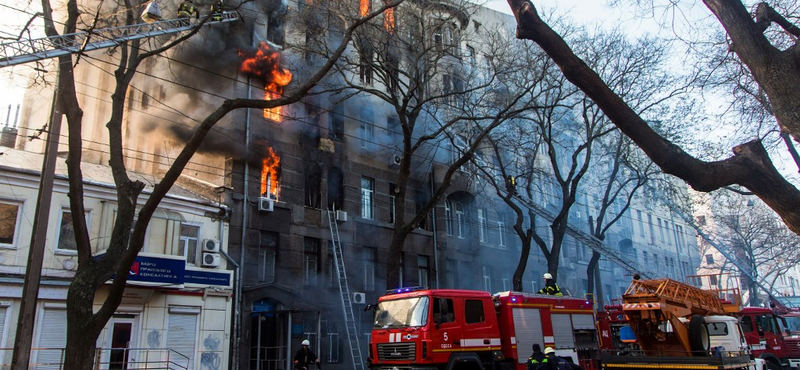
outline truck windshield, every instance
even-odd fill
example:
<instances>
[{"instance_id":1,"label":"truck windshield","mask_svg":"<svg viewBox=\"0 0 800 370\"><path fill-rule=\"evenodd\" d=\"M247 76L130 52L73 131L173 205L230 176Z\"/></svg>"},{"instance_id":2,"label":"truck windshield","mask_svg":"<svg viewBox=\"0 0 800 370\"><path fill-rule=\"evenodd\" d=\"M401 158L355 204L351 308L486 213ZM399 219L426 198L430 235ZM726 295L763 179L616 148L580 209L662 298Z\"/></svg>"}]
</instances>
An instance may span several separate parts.
<instances>
[{"instance_id":1,"label":"truck windshield","mask_svg":"<svg viewBox=\"0 0 800 370\"><path fill-rule=\"evenodd\" d=\"M791 316L789 317L784 317L786 327L793 335L796 334L800 333L800 316Z\"/></svg>"},{"instance_id":2,"label":"truck windshield","mask_svg":"<svg viewBox=\"0 0 800 370\"><path fill-rule=\"evenodd\" d=\"M426 325L427 321L429 305L429 297L415 297L411 298L383 301L378 304L373 327L376 328L401 327L414 327Z\"/></svg>"}]
</instances>

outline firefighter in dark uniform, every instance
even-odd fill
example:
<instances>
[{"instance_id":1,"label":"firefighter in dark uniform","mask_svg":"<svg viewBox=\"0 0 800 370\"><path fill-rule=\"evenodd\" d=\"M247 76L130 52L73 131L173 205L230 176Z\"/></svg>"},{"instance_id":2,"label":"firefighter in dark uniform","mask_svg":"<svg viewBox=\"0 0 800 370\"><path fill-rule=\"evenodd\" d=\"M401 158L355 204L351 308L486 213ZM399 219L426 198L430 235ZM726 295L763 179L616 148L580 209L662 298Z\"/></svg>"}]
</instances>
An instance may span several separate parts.
<instances>
[{"instance_id":1,"label":"firefighter in dark uniform","mask_svg":"<svg viewBox=\"0 0 800 370\"><path fill-rule=\"evenodd\" d=\"M528 359L527 370L537 370L541 364L549 362L548 361L545 354L541 351L541 347L538 343L534 343L532 347L533 353Z\"/></svg>"},{"instance_id":2,"label":"firefighter in dark uniform","mask_svg":"<svg viewBox=\"0 0 800 370\"><path fill-rule=\"evenodd\" d=\"M551 347L545 347L544 353L546 356L546 362L539 366L539 369L544 370L572 370L573 368L571 364L562 358L555 354L555 349Z\"/></svg>"},{"instance_id":3,"label":"firefighter in dark uniform","mask_svg":"<svg viewBox=\"0 0 800 370\"><path fill-rule=\"evenodd\" d=\"M191 0L184 0L180 5L177 12L178 18L185 19L189 19L194 14L196 19L199 19L199 12Z\"/></svg>"},{"instance_id":4,"label":"firefighter in dark uniform","mask_svg":"<svg viewBox=\"0 0 800 370\"><path fill-rule=\"evenodd\" d=\"M310 341L306 339L301 342L302 348L297 351L294 357L294 368L297 370L308 370L310 364L315 364L318 370L321 369L319 360L312 350L311 352L310 347Z\"/></svg>"},{"instance_id":5,"label":"firefighter in dark uniform","mask_svg":"<svg viewBox=\"0 0 800 370\"><path fill-rule=\"evenodd\" d=\"M552 275L550 273L546 273L542 276L545 280L545 286L537 292L538 294L542 294L559 296L563 296L563 295L558 286L553 279Z\"/></svg>"},{"instance_id":6,"label":"firefighter in dark uniform","mask_svg":"<svg viewBox=\"0 0 800 370\"><path fill-rule=\"evenodd\" d=\"M219 0L211 6L211 20L214 21L221 21L223 18L223 0Z\"/></svg>"}]
</instances>

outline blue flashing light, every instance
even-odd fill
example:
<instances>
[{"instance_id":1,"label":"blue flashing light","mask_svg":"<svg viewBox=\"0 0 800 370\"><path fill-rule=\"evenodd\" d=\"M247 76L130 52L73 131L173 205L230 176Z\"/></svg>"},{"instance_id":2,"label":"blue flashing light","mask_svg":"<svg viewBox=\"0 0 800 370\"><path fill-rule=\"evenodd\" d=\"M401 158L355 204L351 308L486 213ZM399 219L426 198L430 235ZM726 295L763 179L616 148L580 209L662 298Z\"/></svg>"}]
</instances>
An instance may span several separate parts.
<instances>
[{"instance_id":1,"label":"blue flashing light","mask_svg":"<svg viewBox=\"0 0 800 370\"><path fill-rule=\"evenodd\" d=\"M590 305L591 303L591 301L589 300L587 300L585 301L586 305Z\"/></svg>"},{"instance_id":2,"label":"blue flashing light","mask_svg":"<svg viewBox=\"0 0 800 370\"><path fill-rule=\"evenodd\" d=\"M425 287L416 286L414 287L405 287L396 289L388 290L386 293L387 295L404 293L409 292L428 289Z\"/></svg>"},{"instance_id":3,"label":"blue flashing light","mask_svg":"<svg viewBox=\"0 0 800 370\"><path fill-rule=\"evenodd\" d=\"M517 298L516 296L512 296L511 299L512 302L517 302Z\"/></svg>"}]
</instances>

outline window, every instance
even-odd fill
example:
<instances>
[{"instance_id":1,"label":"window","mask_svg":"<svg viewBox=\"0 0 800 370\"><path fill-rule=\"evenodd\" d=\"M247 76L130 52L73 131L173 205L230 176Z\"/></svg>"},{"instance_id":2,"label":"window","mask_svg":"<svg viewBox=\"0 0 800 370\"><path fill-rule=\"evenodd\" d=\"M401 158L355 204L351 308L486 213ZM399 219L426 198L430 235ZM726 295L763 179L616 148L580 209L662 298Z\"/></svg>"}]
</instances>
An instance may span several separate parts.
<instances>
[{"instance_id":1,"label":"window","mask_svg":"<svg viewBox=\"0 0 800 370\"><path fill-rule=\"evenodd\" d=\"M304 240L304 285L309 286L317 286L318 278L320 267L320 240L315 238L305 237Z\"/></svg>"},{"instance_id":2,"label":"window","mask_svg":"<svg viewBox=\"0 0 800 370\"><path fill-rule=\"evenodd\" d=\"M178 255L182 256L186 258L186 264L195 265L197 261L197 246L199 242L199 226L180 223L180 242L178 251Z\"/></svg>"},{"instance_id":3,"label":"window","mask_svg":"<svg viewBox=\"0 0 800 370\"><path fill-rule=\"evenodd\" d=\"M332 166L328 171L328 188L327 192L328 208L331 209L341 209L344 205L344 194L343 175L340 169Z\"/></svg>"},{"instance_id":4,"label":"window","mask_svg":"<svg viewBox=\"0 0 800 370\"><path fill-rule=\"evenodd\" d=\"M377 260L377 248L366 247L363 251L364 255L364 291L371 291L375 290L375 275Z\"/></svg>"},{"instance_id":5,"label":"window","mask_svg":"<svg viewBox=\"0 0 800 370\"><path fill-rule=\"evenodd\" d=\"M486 211L483 209L478 209L479 232L480 241L484 243L488 241L488 223L486 215Z\"/></svg>"},{"instance_id":6,"label":"window","mask_svg":"<svg viewBox=\"0 0 800 370\"><path fill-rule=\"evenodd\" d=\"M373 80L374 65L373 56L373 50L366 40L360 43L360 46L358 51L359 61L359 77L361 82L365 84L372 84Z\"/></svg>"},{"instance_id":7,"label":"window","mask_svg":"<svg viewBox=\"0 0 800 370\"><path fill-rule=\"evenodd\" d=\"M436 298L433 305L433 315L434 323L441 324L449 323L455 321L455 317L453 310L454 309L453 300L448 298Z\"/></svg>"},{"instance_id":8,"label":"window","mask_svg":"<svg viewBox=\"0 0 800 370\"><path fill-rule=\"evenodd\" d=\"M678 247L678 251L682 253L685 247L685 238L683 230L683 227L679 225L674 225L675 229L675 237L676 243Z\"/></svg>"},{"instance_id":9,"label":"window","mask_svg":"<svg viewBox=\"0 0 800 370\"><path fill-rule=\"evenodd\" d=\"M66 344L66 330L67 316L65 308L51 308L49 307L42 310L38 333L38 337L37 344L33 347L46 348L50 350L42 350L34 351L35 355L34 362L42 364L48 363L55 364L60 364L62 361L62 352L59 348L64 348Z\"/></svg>"},{"instance_id":10,"label":"window","mask_svg":"<svg viewBox=\"0 0 800 370\"><path fill-rule=\"evenodd\" d=\"M647 214L647 217L650 236L650 242L654 244L655 242L655 236L654 227L651 214Z\"/></svg>"},{"instance_id":11,"label":"window","mask_svg":"<svg viewBox=\"0 0 800 370\"><path fill-rule=\"evenodd\" d=\"M430 268L429 263L429 257L421 255L418 258L418 286L424 287L428 287L429 285Z\"/></svg>"},{"instance_id":12,"label":"window","mask_svg":"<svg viewBox=\"0 0 800 370\"><path fill-rule=\"evenodd\" d=\"M77 245L76 241L72 213L68 210L63 210L61 217L59 234L58 239L57 249L63 251L77 251ZM90 221L90 211L86 210L86 218L87 228Z\"/></svg>"},{"instance_id":13,"label":"window","mask_svg":"<svg viewBox=\"0 0 800 370\"><path fill-rule=\"evenodd\" d=\"M305 166L305 193L304 200L305 206L316 208L320 208L321 190L321 184L322 180L321 171L321 167L315 162L307 162Z\"/></svg>"},{"instance_id":14,"label":"window","mask_svg":"<svg viewBox=\"0 0 800 370\"><path fill-rule=\"evenodd\" d=\"M499 221L497 222L498 228L498 239L499 239L498 243L500 247L504 247L507 245L506 244L505 223L503 221Z\"/></svg>"},{"instance_id":15,"label":"window","mask_svg":"<svg viewBox=\"0 0 800 370\"><path fill-rule=\"evenodd\" d=\"M714 256L711 254L706 254L705 257L706 264L711 265L715 264L714 263Z\"/></svg>"},{"instance_id":16,"label":"window","mask_svg":"<svg viewBox=\"0 0 800 370\"><path fill-rule=\"evenodd\" d=\"M259 241L258 264L258 277L260 282L274 282L275 278L278 244L278 237L277 233L264 231L261 231Z\"/></svg>"},{"instance_id":17,"label":"window","mask_svg":"<svg viewBox=\"0 0 800 370\"><path fill-rule=\"evenodd\" d=\"M510 291L511 289L510 281L508 278L504 278L502 279L503 291Z\"/></svg>"},{"instance_id":18,"label":"window","mask_svg":"<svg viewBox=\"0 0 800 370\"><path fill-rule=\"evenodd\" d=\"M14 204L0 203L0 246L4 246L9 247L14 245L17 232L17 227L19 215L19 204Z\"/></svg>"},{"instance_id":19,"label":"window","mask_svg":"<svg viewBox=\"0 0 800 370\"><path fill-rule=\"evenodd\" d=\"M456 217L457 231L457 236L462 239L466 238L465 218L464 211L462 203L457 201L455 204Z\"/></svg>"},{"instance_id":20,"label":"window","mask_svg":"<svg viewBox=\"0 0 800 370\"><path fill-rule=\"evenodd\" d=\"M344 108L342 104L340 104L333 107L330 112L329 119L329 139L336 140L344 140Z\"/></svg>"},{"instance_id":21,"label":"window","mask_svg":"<svg viewBox=\"0 0 800 370\"><path fill-rule=\"evenodd\" d=\"M643 216L641 211L639 210L635 211L637 212L638 221L639 231L640 236L644 236L645 235L644 226Z\"/></svg>"},{"instance_id":22,"label":"window","mask_svg":"<svg viewBox=\"0 0 800 370\"><path fill-rule=\"evenodd\" d=\"M717 276L715 275L710 275L709 278L709 282L712 288L716 286L718 282L717 281Z\"/></svg>"},{"instance_id":23,"label":"window","mask_svg":"<svg viewBox=\"0 0 800 370\"><path fill-rule=\"evenodd\" d=\"M452 203L449 199L445 201L445 211L446 231L447 235L453 235L453 214Z\"/></svg>"},{"instance_id":24,"label":"window","mask_svg":"<svg viewBox=\"0 0 800 370\"><path fill-rule=\"evenodd\" d=\"M715 322L713 323L708 323L706 324L708 331L709 336L723 336L728 335L728 327L726 323L722 322Z\"/></svg>"},{"instance_id":25,"label":"window","mask_svg":"<svg viewBox=\"0 0 800 370\"><path fill-rule=\"evenodd\" d=\"M364 115L361 121L360 126L360 146L363 148L371 148L374 141L374 113L370 110L365 110Z\"/></svg>"},{"instance_id":26,"label":"window","mask_svg":"<svg viewBox=\"0 0 800 370\"><path fill-rule=\"evenodd\" d=\"M662 243L663 242L665 241L663 224L661 219L659 218L657 218L659 233L659 239Z\"/></svg>"},{"instance_id":27,"label":"window","mask_svg":"<svg viewBox=\"0 0 800 370\"><path fill-rule=\"evenodd\" d=\"M373 219L374 217L373 211L374 197L374 179L367 177L362 177L361 182L361 217L367 219Z\"/></svg>"},{"instance_id":28,"label":"window","mask_svg":"<svg viewBox=\"0 0 800 370\"><path fill-rule=\"evenodd\" d=\"M751 316L744 316L741 320L741 326L744 333L749 333L753 332L753 322Z\"/></svg>"},{"instance_id":29,"label":"window","mask_svg":"<svg viewBox=\"0 0 800 370\"><path fill-rule=\"evenodd\" d=\"M465 59L467 63L470 67L475 67L476 63L476 53L475 48L467 44L465 54Z\"/></svg>"},{"instance_id":30,"label":"window","mask_svg":"<svg viewBox=\"0 0 800 370\"><path fill-rule=\"evenodd\" d=\"M396 215L396 197L397 189L396 184L390 183L389 186L389 223L395 223Z\"/></svg>"},{"instance_id":31,"label":"window","mask_svg":"<svg viewBox=\"0 0 800 370\"><path fill-rule=\"evenodd\" d=\"M483 302L479 300L474 300L466 299L465 302L465 322L468 324L480 323L485 321L484 312Z\"/></svg>"},{"instance_id":32,"label":"window","mask_svg":"<svg viewBox=\"0 0 800 370\"><path fill-rule=\"evenodd\" d=\"M484 290L487 291L491 292L492 291L491 286L491 267L486 265L485 264L482 268L483 276L483 280Z\"/></svg>"}]
</instances>

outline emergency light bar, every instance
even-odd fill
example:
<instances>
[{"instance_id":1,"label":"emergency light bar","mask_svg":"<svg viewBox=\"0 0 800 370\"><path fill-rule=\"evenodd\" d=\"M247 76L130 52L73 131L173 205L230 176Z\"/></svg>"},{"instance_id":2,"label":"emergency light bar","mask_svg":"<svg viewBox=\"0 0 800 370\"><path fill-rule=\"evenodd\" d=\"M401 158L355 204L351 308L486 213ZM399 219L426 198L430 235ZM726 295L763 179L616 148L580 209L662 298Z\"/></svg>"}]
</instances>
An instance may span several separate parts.
<instances>
[{"instance_id":1,"label":"emergency light bar","mask_svg":"<svg viewBox=\"0 0 800 370\"><path fill-rule=\"evenodd\" d=\"M404 287L395 289L391 289L386 291L386 295L405 293L414 291L425 290L429 288L425 287L419 286L416 286L412 287Z\"/></svg>"}]
</instances>

